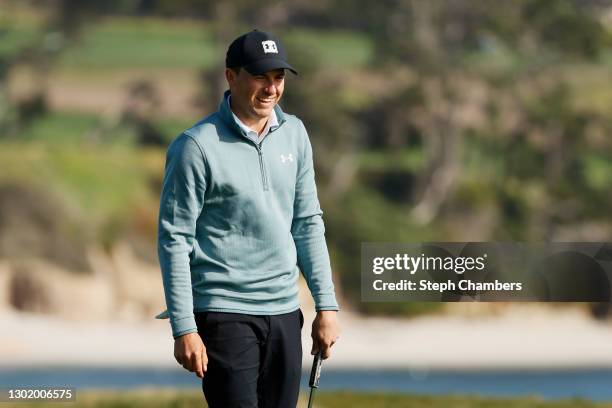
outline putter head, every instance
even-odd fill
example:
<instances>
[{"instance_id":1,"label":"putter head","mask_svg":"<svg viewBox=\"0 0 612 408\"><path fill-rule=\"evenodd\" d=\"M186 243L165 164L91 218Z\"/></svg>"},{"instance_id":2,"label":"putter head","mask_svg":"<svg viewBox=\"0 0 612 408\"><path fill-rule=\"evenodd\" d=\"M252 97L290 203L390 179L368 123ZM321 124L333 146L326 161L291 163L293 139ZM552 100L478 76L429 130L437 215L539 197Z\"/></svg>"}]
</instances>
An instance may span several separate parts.
<instances>
[{"instance_id":1,"label":"putter head","mask_svg":"<svg viewBox=\"0 0 612 408\"><path fill-rule=\"evenodd\" d=\"M154 319L169 319L169 314L167 310L165 310L154 317L156 318Z\"/></svg>"},{"instance_id":2,"label":"putter head","mask_svg":"<svg viewBox=\"0 0 612 408\"><path fill-rule=\"evenodd\" d=\"M314 357L309 382L309 386L312 388L318 388L321 373L322 359L323 361L321 352L317 352L317 353Z\"/></svg>"}]
</instances>

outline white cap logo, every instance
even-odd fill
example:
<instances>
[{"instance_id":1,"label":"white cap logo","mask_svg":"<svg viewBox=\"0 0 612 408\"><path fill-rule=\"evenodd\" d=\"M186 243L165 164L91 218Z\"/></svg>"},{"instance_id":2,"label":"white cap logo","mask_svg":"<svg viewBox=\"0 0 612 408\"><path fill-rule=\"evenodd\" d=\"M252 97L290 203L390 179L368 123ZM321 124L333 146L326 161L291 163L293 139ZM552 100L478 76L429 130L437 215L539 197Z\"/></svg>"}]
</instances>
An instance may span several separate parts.
<instances>
[{"instance_id":1,"label":"white cap logo","mask_svg":"<svg viewBox=\"0 0 612 408\"><path fill-rule=\"evenodd\" d=\"M262 45L263 47L264 53L278 53L277 47L276 43L272 40L268 40L266 41L262 41Z\"/></svg>"}]
</instances>

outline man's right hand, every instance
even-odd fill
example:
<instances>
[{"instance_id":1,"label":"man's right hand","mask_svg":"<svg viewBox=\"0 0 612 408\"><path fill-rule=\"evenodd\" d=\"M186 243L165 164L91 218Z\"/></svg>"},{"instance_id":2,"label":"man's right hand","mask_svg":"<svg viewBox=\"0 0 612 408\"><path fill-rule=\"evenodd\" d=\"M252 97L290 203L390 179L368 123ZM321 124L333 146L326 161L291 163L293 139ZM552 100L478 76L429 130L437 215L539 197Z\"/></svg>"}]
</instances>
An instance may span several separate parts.
<instances>
[{"instance_id":1,"label":"man's right hand","mask_svg":"<svg viewBox=\"0 0 612 408\"><path fill-rule=\"evenodd\" d=\"M198 333L189 333L175 339L174 348L174 355L177 362L183 366L188 371L196 373L198 377L203 378L207 369L208 357L207 359L206 349Z\"/></svg>"}]
</instances>

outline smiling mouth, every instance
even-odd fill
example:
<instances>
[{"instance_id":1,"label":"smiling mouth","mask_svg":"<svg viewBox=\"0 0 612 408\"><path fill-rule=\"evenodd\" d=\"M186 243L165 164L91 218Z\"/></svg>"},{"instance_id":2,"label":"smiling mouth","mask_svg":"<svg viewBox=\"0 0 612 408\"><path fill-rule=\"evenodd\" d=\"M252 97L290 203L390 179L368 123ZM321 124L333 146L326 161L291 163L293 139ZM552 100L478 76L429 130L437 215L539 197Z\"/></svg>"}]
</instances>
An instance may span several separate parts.
<instances>
[{"instance_id":1,"label":"smiling mouth","mask_svg":"<svg viewBox=\"0 0 612 408\"><path fill-rule=\"evenodd\" d=\"M275 98L270 99L266 99L257 97L257 99L260 103L267 104L273 103L275 102Z\"/></svg>"}]
</instances>

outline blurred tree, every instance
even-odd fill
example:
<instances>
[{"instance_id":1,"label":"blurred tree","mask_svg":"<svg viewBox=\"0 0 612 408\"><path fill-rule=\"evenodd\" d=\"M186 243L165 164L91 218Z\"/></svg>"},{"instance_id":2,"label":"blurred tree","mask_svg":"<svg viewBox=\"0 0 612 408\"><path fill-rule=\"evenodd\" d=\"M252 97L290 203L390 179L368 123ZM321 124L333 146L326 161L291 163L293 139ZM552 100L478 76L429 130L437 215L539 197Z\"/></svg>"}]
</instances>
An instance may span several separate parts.
<instances>
[{"instance_id":1,"label":"blurred tree","mask_svg":"<svg viewBox=\"0 0 612 408\"><path fill-rule=\"evenodd\" d=\"M525 27L535 32L542 45L551 45L561 52L590 58L597 57L603 47L610 44L610 36L603 28L600 22L585 12L588 5L593 6L593 2L584 2L573 0L531 0L526 2L523 8L523 19Z\"/></svg>"}]
</instances>

